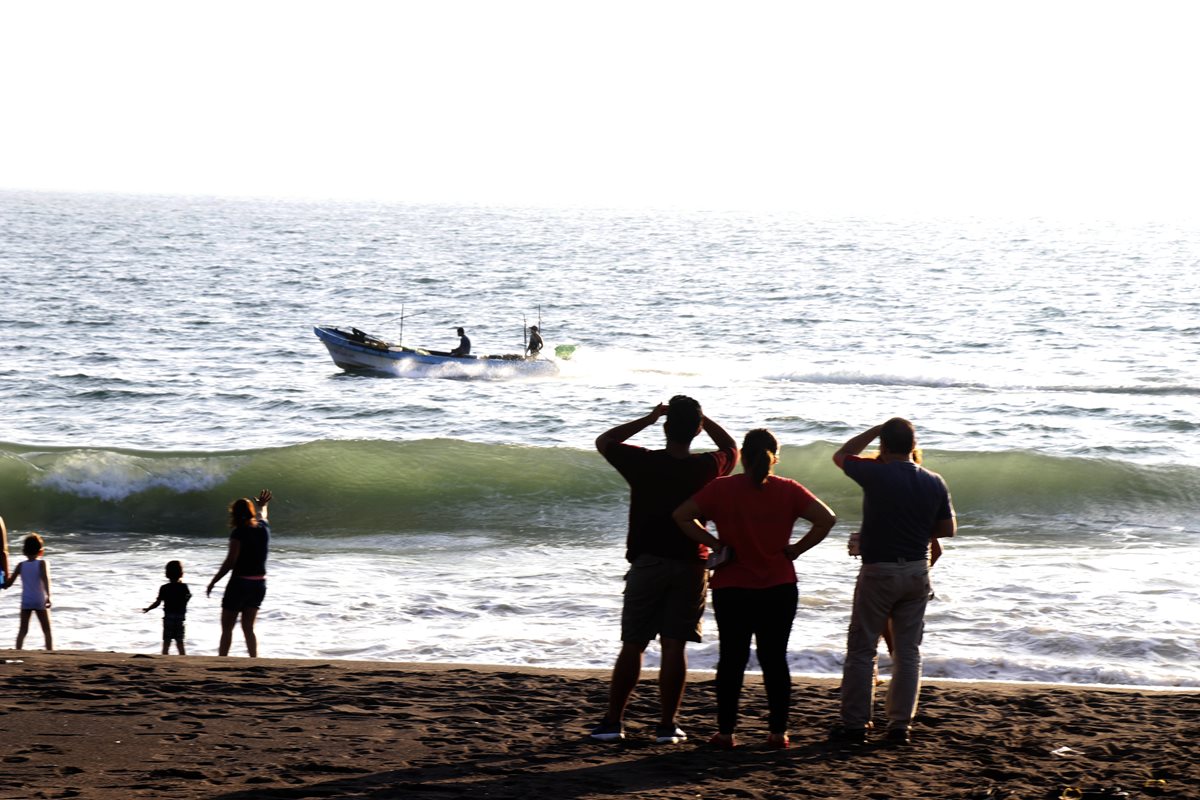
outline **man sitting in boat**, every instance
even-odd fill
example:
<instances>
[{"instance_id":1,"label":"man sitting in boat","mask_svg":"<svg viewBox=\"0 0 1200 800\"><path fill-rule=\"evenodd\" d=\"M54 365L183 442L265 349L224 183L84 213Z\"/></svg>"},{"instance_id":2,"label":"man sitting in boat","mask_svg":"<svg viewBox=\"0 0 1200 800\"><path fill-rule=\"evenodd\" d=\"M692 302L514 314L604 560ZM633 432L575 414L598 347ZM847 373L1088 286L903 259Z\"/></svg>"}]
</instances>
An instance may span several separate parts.
<instances>
[{"instance_id":1,"label":"man sitting in boat","mask_svg":"<svg viewBox=\"0 0 1200 800\"><path fill-rule=\"evenodd\" d=\"M456 331L460 338L460 342L458 346L450 351L450 356L463 357L470 356L471 343L463 328L459 327Z\"/></svg>"},{"instance_id":2,"label":"man sitting in boat","mask_svg":"<svg viewBox=\"0 0 1200 800\"><path fill-rule=\"evenodd\" d=\"M529 326L529 339L526 351L527 356L537 356L544 345L542 337L541 337L537 326Z\"/></svg>"}]
</instances>

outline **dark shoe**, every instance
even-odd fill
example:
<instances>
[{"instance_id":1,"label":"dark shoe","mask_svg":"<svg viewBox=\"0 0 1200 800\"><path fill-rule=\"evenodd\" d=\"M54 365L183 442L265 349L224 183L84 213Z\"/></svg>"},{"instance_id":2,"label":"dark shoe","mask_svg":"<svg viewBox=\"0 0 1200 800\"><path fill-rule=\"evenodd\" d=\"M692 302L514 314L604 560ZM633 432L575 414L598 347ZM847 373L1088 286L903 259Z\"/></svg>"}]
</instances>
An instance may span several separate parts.
<instances>
[{"instance_id":1,"label":"dark shoe","mask_svg":"<svg viewBox=\"0 0 1200 800\"><path fill-rule=\"evenodd\" d=\"M656 730L656 743L661 744L674 744L686 741L687 735L684 731L674 724L669 725L659 725Z\"/></svg>"},{"instance_id":2,"label":"dark shoe","mask_svg":"<svg viewBox=\"0 0 1200 800\"><path fill-rule=\"evenodd\" d=\"M830 742L835 744L856 746L865 744L867 737L867 732L865 728L847 728L843 726L836 726L831 731L829 737Z\"/></svg>"},{"instance_id":3,"label":"dark shoe","mask_svg":"<svg viewBox=\"0 0 1200 800\"><path fill-rule=\"evenodd\" d=\"M624 739L623 725L619 722L615 723L610 722L605 718L590 732L589 737L598 741L614 741Z\"/></svg>"},{"instance_id":4,"label":"dark shoe","mask_svg":"<svg viewBox=\"0 0 1200 800\"><path fill-rule=\"evenodd\" d=\"M724 750L731 750L735 749L736 745L734 738L732 734L724 734L717 732L708 741L709 746Z\"/></svg>"},{"instance_id":5,"label":"dark shoe","mask_svg":"<svg viewBox=\"0 0 1200 800\"><path fill-rule=\"evenodd\" d=\"M904 728L892 728L887 731L886 738L887 743L893 745L907 746L911 744L911 737L908 729Z\"/></svg>"}]
</instances>

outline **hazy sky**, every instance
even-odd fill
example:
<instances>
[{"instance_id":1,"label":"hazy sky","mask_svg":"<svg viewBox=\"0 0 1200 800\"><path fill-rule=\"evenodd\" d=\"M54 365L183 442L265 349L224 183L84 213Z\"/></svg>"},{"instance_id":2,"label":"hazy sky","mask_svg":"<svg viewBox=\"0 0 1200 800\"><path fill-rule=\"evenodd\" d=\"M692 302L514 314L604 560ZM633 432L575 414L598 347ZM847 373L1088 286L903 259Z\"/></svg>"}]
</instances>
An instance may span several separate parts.
<instances>
[{"instance_id":1,"label":"hazy sky","mask_svg":"<svg viewBox=\"0 0 1200 800\"><path fill-rule=\"evenodd\" d=\"M753 2L346 2L68 2L13 0L0 4L0 188L357 198L484 203L795 208L836 213L900 212L1176 216L1200 213L1200 112L1197 107L1200 48L1191 4L1146 2L757 3Z\"/></svg>"}]
</instances>

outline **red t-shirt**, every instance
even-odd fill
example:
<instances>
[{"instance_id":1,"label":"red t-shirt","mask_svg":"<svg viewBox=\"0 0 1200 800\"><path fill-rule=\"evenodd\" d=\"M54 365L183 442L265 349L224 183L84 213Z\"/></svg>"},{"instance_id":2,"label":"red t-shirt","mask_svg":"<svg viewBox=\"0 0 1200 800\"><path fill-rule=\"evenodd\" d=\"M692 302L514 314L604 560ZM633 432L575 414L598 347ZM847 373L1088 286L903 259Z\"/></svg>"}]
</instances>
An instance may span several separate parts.
<instances>
[{"instance_id":1,"label":"red t-shirt","mask_svg":"<svg viewBox=\"0 0 1200 800\"><path fill-rule=\"evenodd\" d=\"M713 479L731 472L736 461L736 449L728 448L713 452L691 454L685 458L675 458L664 450L651 450L623 443L611 443L602 455L627 480L631 490L626 558L631 562L643 554L679 559L694 560L706 558L708 548L695 542L680 531L672 516L675 509Z\"/></svg>"},{"instance_id":2,"label":"red t-shirt","mask_svg":"<svg viewBox=\"0 0 1200 800\"><path fill-rule=\"evenodd\" d=\"M764 485L756 485L749 476L744 473L712 481L693 497L704 516L716 524L718 538L734 550L733 560L712 573L710 584L713 588L767 588L796 581L795 569L785 550L791 539L794 525L816 498L795 480L770 475Z\"/></svg>"}]
</instances>

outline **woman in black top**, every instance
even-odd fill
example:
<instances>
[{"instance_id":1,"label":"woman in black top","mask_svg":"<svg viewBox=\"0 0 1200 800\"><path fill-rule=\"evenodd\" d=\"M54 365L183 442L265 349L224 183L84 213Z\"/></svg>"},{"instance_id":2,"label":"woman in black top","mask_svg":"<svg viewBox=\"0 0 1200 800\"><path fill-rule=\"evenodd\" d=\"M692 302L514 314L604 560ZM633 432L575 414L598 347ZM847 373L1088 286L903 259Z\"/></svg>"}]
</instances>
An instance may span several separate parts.
<instances>
[{"instance_id":1,"label":"woman in black top","mask_svg":"<svg viewBox=\"0 0 1200 800\"><path fill-rule=\"evenodd\" d=\"M257 657L257 640L254 631L254 623L266 591L266 562L270 533L267 517L267 506L273 496L269 490L263 490L254 501L244 498L236 499L229 507L231 531L227 556L207 588L206 595L210 596L215 585L228 572L232 573L222 601L220 656L227 656L231 645L233 630L240 615L249 657Z\"/></svg>"}]
</instances>

